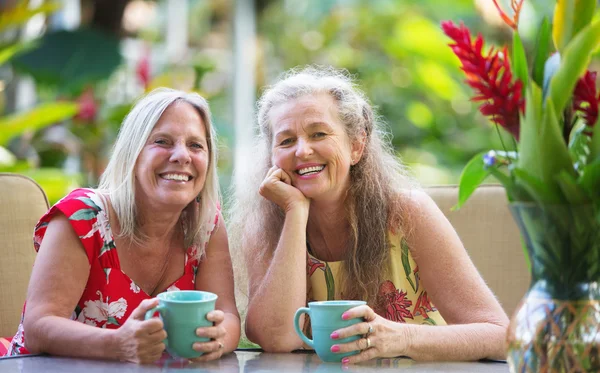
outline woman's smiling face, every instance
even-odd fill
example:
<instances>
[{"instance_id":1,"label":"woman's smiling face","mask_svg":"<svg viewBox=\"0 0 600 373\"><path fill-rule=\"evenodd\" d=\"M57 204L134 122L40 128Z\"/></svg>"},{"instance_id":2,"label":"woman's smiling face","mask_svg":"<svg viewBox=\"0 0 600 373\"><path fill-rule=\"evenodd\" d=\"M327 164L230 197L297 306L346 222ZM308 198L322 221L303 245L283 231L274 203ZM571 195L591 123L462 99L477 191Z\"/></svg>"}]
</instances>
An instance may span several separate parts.
<instances>
[{"instance_id":1,"label":"woman's smiling face","mask_svg":"<svg viewBox=\"0 0 600 373\"><path fill-rule=\"evenodd\" d=\"M209 159L209 150L205 124L197 110L187 102L175 102L165 110L153 129L137 160L135 168L136 186L136 199L138 203L155 205L161 204L178 209L183 209L200 193L205 183Z\"/></svg>"},{"instance_id":2,"label":"woman's smiling face","mask_svg":"<svg viewBox=\"0 0 600 373\"><path fill-rule=\"evenodd\" d=\"M362 152L360 144L351 142L339 118L337 105L333 98L327 94L306 95L276 106L269 111L269 122L272 128L273 137L272 142L272 163L282 169L291 177L292 185L299 189L306 197L315 200L322 199L332 201L343 199L349 186L350 178L350 166L357 161Z\"/></svg>"}]
</instances>

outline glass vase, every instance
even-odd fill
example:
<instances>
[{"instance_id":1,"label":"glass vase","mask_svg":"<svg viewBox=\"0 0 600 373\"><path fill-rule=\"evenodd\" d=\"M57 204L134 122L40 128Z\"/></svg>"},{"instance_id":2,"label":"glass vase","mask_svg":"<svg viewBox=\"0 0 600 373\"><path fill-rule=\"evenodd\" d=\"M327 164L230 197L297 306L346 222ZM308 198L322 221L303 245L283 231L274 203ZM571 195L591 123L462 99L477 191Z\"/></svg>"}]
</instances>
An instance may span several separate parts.
<instances>
[{"instance_id":1,"label":"glass vase","mask_svg":"<svg viewBox=\"0 0 600 373\"><path fill-rule=\"evenodd\" d=\"M510 372L600 372L600 210L592 205L542 205L531 203L512 203L510 208L520 230L530 263L531 285L512 317L507 334L508 360Z\"/></svg>"}]
</instances>

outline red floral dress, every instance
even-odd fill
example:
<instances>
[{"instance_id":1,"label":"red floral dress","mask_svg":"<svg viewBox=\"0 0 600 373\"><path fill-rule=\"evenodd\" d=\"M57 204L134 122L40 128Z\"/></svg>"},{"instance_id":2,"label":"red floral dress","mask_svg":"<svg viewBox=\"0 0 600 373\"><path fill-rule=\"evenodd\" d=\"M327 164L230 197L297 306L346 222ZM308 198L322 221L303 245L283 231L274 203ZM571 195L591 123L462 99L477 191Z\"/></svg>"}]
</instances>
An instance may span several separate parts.
<instances>
[{"instance_id":1,"label":"red floral dress","mask_svg":"<svg viewBox=\"0 0 600 373\"><path fill-rule=\"evenodd\" d=\"M64 214L77 234L86 252L90 265L90 274L84 291L70 319L97 327L112 329L118 328L126 321L130 314L143 300L151 298L122 271L106 209L100 196L92 189L76 189L53 206L39 221L34 230L34 244L36 251L38 251L50 220L60 212ZM195 248L191 247L186 251L184 274L168 287L167 291L195 289L195 278L199 263ZM25 334L22 315L20 325L9 346L7 355L17 355L29 353L25 347ZM211 235L218 221L219 211L218 205L216 215L206 234Z\"/></svg>"}]
</instances>

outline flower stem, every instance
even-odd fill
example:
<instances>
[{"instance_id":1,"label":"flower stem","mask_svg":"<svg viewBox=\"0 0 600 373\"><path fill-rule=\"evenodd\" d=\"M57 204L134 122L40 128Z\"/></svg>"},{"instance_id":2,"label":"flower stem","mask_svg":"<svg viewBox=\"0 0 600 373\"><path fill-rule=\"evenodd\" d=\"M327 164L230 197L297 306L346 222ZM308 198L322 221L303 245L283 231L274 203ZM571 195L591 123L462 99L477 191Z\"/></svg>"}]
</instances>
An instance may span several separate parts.
<instances>
[{"instance_id":1,"label":"flower stem","mask_svg":"<svg viewBox=\"0 0 600 373\"><path fill-rule=\"evenodd\" d=\"M506 154L508 154L508 151L506 147L502 136L497 123L495 123L494 126L495 127L503 149ZM511 161L510 157L506 157L510 165Z\"/></svg>"}]
</instances>

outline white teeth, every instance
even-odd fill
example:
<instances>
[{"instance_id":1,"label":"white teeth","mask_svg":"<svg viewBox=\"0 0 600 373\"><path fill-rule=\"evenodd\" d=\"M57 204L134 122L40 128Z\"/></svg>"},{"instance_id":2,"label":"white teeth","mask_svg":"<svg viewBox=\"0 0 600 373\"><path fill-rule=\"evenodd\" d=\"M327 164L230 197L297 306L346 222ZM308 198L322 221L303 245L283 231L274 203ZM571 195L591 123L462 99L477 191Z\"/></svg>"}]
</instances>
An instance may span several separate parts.
<instances>
[{"instance_id":1,"label":"white teeth","mask_svg":"<svg viewBox=\"0 0 600 373\"><path fill-rule=\"evenodd\" d=\"M325 166L313 166L311 167L303 168L297 171L299 173L297 174L304 175L310 173L315 173L320 171L324 169Z\"/></svg>"},{"instance_id":2,"label":"white teeth","mask_svg":"<svg viewBox=\"0 0 600 373\"><path fill-rule=\"evenodd\" d=\"M162 175L161 176L163 179L181 181L187 181L191 178L187 175L177 174L166 174Z\"/></svg>"}]
</instances>

